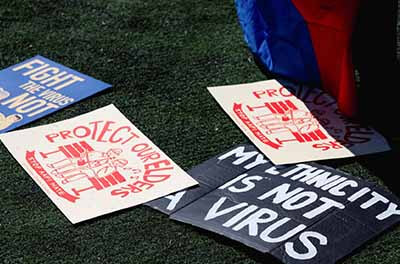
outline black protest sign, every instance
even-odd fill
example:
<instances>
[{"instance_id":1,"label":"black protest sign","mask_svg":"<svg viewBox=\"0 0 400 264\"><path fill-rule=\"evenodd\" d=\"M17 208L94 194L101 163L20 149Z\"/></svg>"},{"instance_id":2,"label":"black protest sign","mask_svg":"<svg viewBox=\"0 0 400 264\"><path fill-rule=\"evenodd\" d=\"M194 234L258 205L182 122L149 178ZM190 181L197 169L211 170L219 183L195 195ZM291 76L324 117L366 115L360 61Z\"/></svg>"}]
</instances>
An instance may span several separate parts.
<instances>
[{"instance_id":1,"label":"black protest sign","mask_svg":"<svg viewBox=\"0 0 400 264\"><path fill-rule=\"evenodd\" d=\"M252 145L247 145L239 145L223 153L212 158L188 171L189 175L199 182L199 185L146 203L146 205L169 215L217 188L226 182L251 169L262 164L268 164L273 165Z\"/></svg>"},{"instance_id":2,"label":"black protest sign","mask_svg":"<svg viewBox=\"0 0 400 264\"><path fill-rule=\"evenodd\" d=\"M399 199L375 184L353 177L345 173L315 163L275 166L265 163L245 172L171 215L172 219L188 223L225 236L241 242L262 252L267 252L273 255L285 263L334 263L348 254L368 240L400 221Z\"/></svg>"}]
</instances>

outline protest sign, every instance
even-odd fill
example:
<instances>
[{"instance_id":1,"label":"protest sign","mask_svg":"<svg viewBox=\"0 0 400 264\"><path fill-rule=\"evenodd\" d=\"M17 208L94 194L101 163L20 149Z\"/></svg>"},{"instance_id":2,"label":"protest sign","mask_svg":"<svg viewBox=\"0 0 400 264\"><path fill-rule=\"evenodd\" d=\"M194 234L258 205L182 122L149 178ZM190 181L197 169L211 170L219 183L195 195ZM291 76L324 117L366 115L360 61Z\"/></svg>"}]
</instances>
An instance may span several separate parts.
<instances>
[{"instance_id":1,"label":"protest sign","mask_svg":"<svg viewBox=\"0 0 400 264\"><path fill-rule=\"evenodd\" d=\"M0 71L0 133L6 132L33 121L89 96L101 91L112 86L108 84L78 72L38 55L34 57Z\"/></svg>"},{"instance_id":2,"label":"protest sign","mask_svg":"<svg viewBox=\"0 0 400 264\"><path fill-rule=\"evenodd\" d=\"M197 182L188 175L164 153L143 134L113 105L109 105L91 112L63 121L47 125L5 133L0 135L1 140L19 163L71 222L75 223L152 200L197 184Z\"/></svg>"},{"instance_id":3,"label":"protest sign","mask_svg":"<svg viewBox=\"0 0 400 264\"><path fill-rule=\"evenodd\" d=\"M252 145L239 145L202 163L188 171L189 175L198 181L199 185L187 189L158 199L157 199L145 204L157 210L169 215L177 211L185 206L217 188L228 181L245 172L261 164L270 163L270 161L266 160L262 154Z\"/></svg>"},{"instance_id":4,"label":"protest sign","mask_svg":"<svg viewBox=\"0 0 400 264\"><path fill-rule=\"evenodd\" d=\"M260 82L238 85L214 87L208 87L209 91L225 111L252 142L276 165L291 164L300 162L349 157L391 150L384 137L370 127L366 127L346 119L337 109L336 100L323 91L300 86L285 87L276 80L269 80Z\"/></svg>"},{"instance_id":5,"label":"protest sign","mask_svg":"<svg viewBox=\"0 0 400 264\"><path fill-rule=\"evenodd\" d=\"M314 163L302 163L290 165L280 165L274 166L270 163L266 162L255 167L239 175L172 214L170 218L211 231L243 243L264 253L270 253L285 263L334 263L359 247L364 243L395 224L400 223L400 200L388 191L373 183L362 180L332 168ZM231 156L239 152L232 151ZM247 153L242 151L243 158ZM228 158L228 154L223 157Z\"/></svg>"}]
</instances>

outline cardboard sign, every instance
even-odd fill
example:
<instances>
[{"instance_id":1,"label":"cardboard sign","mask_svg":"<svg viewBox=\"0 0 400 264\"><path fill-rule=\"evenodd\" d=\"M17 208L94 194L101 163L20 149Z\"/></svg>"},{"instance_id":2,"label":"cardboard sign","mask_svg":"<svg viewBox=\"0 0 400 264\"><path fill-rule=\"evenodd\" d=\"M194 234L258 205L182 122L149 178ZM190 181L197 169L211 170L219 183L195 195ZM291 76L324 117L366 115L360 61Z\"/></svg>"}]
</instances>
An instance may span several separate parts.
<instances>
[{"instance_id":1,"label":"cardboard sign","mask_svg":"<svg viewBox=\"0 0 400 264\"><path fill-rule=\"evenodd\" d=\"M71 104L112 86L54 62L41 56L36 56L32 58L0 71L0 134L9 131L63 108Z\"/></svg>"},{"instance_id":2,"label":"cardboard sign","mask_svg":"<svg viewBox=\"0 0 400 264\"><path fill-rule=\"evenodd\" d=\"M274 166L270 163L266 162L255 167L236 177L169 216L173 219L212 231L243 243L264 253L268 252L285 263L333 263L347 255L367 241L400 221L400 200L392 194L373 183L367 182L331 168L313 163L303 163L291 165ZM241 157L246 157L246 151L239 150L231 152L232 156L240 152Z\"/></svg>"},{"instance_id":3,"label":"cardboard sign","mask_svg":"<svg viewBox=\"0 0 400 264\"><path fill-rule=\"evenodd\" d=\"M238 145L231 149L202 163L188 171L189 175L199 182L199 185L190 188L147 203L147 205L157 210L169 215L175 212L208 193L216 189L223 184L243 173L261 164L270 163L264 157L253 145Z\"/></svg>"},{"instance_id":4,"label":"cardboard sign","mask_svg":"<svg viewBox=\"0 0 400 264\"><path fill-rule=\"evenodd\" d=\"M144 135L112 105L110 105L86 114L67 120L43 126L11 132L0 135L1 140L20 164L72 223L75 223L149 201L197 184L197 182L188 175Z\"/></svg>"},{"instance_id":5,"label":"cardboard sign","mask_svg":"<svg viewBox=\"0 0 400 264\"><path fill-rule=\"evenodd\" d=\"M249 84L215 87L208 87L209 91L225 111L256 146L276 165L289 164L307 161L349 157L391 150L389 145L383 137L371 128L362 126L351 122L342 116L337 109L336 101L326 93L318 89L313 89L299 86L289 89L274 79Z\"/></svg>"}]
</instances>

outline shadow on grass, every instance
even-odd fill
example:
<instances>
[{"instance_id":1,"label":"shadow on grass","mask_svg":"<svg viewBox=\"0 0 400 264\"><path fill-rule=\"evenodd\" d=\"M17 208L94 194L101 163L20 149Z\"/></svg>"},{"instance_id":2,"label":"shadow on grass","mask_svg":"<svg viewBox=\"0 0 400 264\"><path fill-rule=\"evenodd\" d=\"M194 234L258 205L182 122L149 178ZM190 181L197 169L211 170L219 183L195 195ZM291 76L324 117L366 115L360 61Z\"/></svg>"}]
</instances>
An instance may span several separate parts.
<instances>
[{"instance_id":1,"label":"shadow on grass","mask_svg":"<svg viewBox=\"0 0 400 264\"><path fill-rule=\"evenodd\" d=\"M400 186L398 183L400 175L398 175L398 171L396 167L400 162L400 144L395 145L396 144L391 143L392 150L387 152L364 156L358 158L359 163L377 177L381 179L388 189L397 196L400 197Z\"/></svg>"}]
</instances>

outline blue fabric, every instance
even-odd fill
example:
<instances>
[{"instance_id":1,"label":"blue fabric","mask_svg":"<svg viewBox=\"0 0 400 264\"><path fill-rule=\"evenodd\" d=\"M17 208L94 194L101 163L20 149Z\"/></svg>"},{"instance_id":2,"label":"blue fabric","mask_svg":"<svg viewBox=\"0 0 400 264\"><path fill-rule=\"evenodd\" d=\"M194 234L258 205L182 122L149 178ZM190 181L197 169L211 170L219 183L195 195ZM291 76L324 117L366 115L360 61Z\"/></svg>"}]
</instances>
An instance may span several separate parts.
<instances>
[{"instance_id":1,"label":"blue fabric","mask_svg":"<svg viewBox=\"0 0 400 264\"><path fill-rule=\"evenodd\" d=\"M313 48L311 38L306 22L290 0L235 0L236 9L239 21L244 34L244 39L252 53L261 63L267 71L298 81L308 83L320 84L321 82L317 61Z\"/></svg>"}]
</instances>

